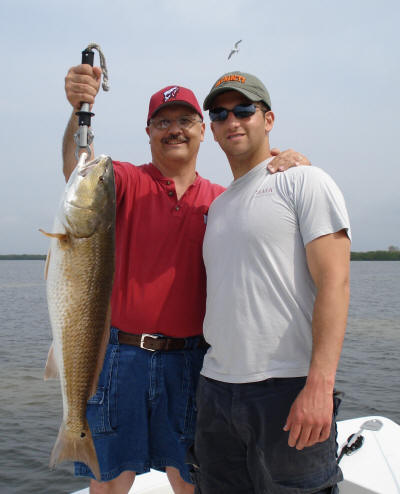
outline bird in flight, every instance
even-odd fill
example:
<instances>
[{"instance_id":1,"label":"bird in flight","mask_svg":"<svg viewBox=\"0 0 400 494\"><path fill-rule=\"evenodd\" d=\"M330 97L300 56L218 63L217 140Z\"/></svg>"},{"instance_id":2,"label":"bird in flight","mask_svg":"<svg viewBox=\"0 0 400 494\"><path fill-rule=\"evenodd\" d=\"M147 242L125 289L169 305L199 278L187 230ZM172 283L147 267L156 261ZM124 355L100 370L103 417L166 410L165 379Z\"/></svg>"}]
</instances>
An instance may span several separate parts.
<instances>
[{"instance_id":1,"label":"bird in flight","mask_svg":"<svg viewBox=\"0 0 400 494\"><path fill-rule=\"evenodd\" d=\"M239 47L238 49L239 42L240 44L242 40L237 41L234 45L234 49L233 47L228 57L228 61L232 56L232 55L238 52L239 52Z\"/></svg>"}]
</instances>

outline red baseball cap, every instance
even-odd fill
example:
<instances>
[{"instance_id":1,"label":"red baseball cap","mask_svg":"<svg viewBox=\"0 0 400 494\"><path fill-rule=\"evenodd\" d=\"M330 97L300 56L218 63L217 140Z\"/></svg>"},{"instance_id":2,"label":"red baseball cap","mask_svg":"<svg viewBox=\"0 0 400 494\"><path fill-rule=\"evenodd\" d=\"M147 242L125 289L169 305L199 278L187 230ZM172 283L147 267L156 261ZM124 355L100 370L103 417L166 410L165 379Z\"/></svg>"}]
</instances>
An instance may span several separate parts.
<instances>
[{"instance_id":1,"label":"red baseball cap","mask_svg":"<svg viewBox=\"0 0 400 494\"><path fill-rule=\"evenodd\" d=\"M200 116L203 120L203 115L198 102L194 94L191 90L184 87L174 85L176 86L168 86L153 94L150 100L149 107L149 111L147 121L147 125L149 125L150 120L158 110L165 106L175 103L180 103L188 106L194 109Z\"/></svg>"}]
</instances>

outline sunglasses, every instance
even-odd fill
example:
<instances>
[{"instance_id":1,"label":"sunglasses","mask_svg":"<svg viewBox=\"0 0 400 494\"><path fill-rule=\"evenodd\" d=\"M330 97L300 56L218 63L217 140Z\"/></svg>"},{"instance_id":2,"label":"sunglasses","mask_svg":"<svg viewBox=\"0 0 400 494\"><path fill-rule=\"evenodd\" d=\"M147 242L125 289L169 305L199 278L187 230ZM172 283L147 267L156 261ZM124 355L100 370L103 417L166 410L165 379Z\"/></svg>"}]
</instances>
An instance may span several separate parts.
<instances>
[{"instance_id":1,"label":"sunglasses","mask_svg":"<svg viewBox=\"0 0 400 494\"><path fill-rule=\"evenodd\" d=\"M241 119L247 118L255 114L257 108L262 109L257 106L253 104L239 104L232 109L228 109L221 107L210 110L209 113L210 120L213 122L218 121L225 121L228 117L229 112L232 112L236 118Z\"/></svg>"}]
</instances>

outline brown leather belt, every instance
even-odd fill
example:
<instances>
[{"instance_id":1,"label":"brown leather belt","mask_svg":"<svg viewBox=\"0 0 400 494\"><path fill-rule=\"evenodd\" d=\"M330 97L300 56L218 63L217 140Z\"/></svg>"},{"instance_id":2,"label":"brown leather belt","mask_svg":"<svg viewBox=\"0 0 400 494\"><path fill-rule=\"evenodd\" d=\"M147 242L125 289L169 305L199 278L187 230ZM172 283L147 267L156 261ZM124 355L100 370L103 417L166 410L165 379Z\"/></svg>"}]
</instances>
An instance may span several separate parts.
<instances>
[{"instance_id":1,"label":"brown leather belt","mask_svg":"<svg viewBox=\"0 0 400 494\"><path fill-rule=\"evenodd\" d=\"M120 344L136 346L149 351L169 351L196 348L207 348L209 346L202 336L198 337L194 345L187 344L188 338L173 338L149 334L133 334L120 331L118 333L118 340Z\"/></svg>"}]
</instances>

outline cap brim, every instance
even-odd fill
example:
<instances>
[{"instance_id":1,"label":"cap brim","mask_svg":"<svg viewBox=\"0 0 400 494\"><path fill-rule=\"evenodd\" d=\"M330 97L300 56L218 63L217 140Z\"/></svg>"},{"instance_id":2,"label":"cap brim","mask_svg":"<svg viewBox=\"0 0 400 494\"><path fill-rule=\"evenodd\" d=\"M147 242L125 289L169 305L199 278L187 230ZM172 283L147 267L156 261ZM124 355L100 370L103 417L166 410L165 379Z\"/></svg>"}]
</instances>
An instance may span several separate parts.
<instances>
[{"instance_id":1,"label":"cap brim","mask_svg":"<svg viewBox=\"0 0 400 494\"><path fill-rule=\"evenodd\" d=\"M171 101L169 101L162 104L155 110L149 119L147 124L149 125L150 119L152 118L163 108L170 106L178 105L185 106L192 109L194 111L203 119L203 117L194 106L189 103L185 101L175 100Z\"/></svg>"},{"instance_id":2,"label":"cap brim","mask_svg":"<svg viewBox=\"0 0 400 494\"><path fill-rule=\"evenodd\" d=\"M247 89L232 85L233 86L229 86L225 84L224 87L218 88L210 92L210 93L205 99L203 105L203 110L206 111L210 109L212 105L213 100L219 95L225 92L232 91L236 91L242 94L246 97L253 102L258 101L262 101L259 96L248 90Z\"/></svg>"}]
</instances>

